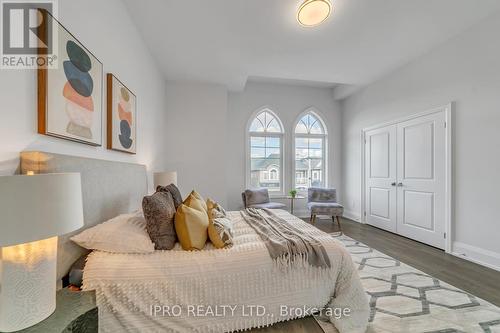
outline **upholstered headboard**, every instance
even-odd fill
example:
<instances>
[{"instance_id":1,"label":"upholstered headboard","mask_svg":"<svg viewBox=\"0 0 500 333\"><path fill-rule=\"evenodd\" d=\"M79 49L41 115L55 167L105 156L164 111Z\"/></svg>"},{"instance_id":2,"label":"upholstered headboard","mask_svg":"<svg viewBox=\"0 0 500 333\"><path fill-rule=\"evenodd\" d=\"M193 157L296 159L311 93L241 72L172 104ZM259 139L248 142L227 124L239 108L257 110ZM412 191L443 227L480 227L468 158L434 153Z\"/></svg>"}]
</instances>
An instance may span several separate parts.
<instances>
[{"instance_id":1,"label":"upholstered headboard","mask_svg":"<svg viewBox=\"0 0 500 333\"><path fill-rule=\"evenodd\" d=\"M72 264L87 251L72 242L69 238L73 235L85 229L100 223L120 214L130 212L140 208L143 196L147 194L148 189L146 167L143 165L86 158L42 152L22 152L20 170L23 175L32 170L35 173L57 173L76 172L81 173L84 215L84 228L71 234L60 236L58 246L58 255L57 278L60 279L67 274Z\"/></svg>"}]
</instances>

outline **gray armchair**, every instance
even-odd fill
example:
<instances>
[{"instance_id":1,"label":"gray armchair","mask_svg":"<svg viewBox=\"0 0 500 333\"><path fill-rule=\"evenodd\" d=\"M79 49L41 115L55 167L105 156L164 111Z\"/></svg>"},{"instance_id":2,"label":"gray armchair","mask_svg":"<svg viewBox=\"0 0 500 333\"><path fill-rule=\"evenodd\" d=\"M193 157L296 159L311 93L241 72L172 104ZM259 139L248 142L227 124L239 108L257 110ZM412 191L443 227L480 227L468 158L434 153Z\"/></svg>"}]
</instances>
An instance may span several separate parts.
<instances>
[{"instance_id":1,"label":"gray armchair","mask_svg":"<svg viewBox=\"0 0 500 333\"><path fill-rule=\"evenodd\" d=\"M339 227L341 233L342 232L340 220L340 217L342 217L344 209L343 206L337 203L336 189L316 188L308 188L308 208L311 212L310 222L314 225L317 215L327 215L332 217L332 221L335 222L335 218L336 216Z\"/></svg>"},{"instance_id":2,"label":"gray armchair","mask_svg":"<svg viewBox=\"0 0 500 333\"><path fill-rule=\"evenodd\" d=\"M268 190L266 189L257 189L253 190L247 189L242 193L242 197L244 208L257 208L278 209L282 209L287 206L284 204L274 202L270 202Z\"/></svg>"}]
</instances>

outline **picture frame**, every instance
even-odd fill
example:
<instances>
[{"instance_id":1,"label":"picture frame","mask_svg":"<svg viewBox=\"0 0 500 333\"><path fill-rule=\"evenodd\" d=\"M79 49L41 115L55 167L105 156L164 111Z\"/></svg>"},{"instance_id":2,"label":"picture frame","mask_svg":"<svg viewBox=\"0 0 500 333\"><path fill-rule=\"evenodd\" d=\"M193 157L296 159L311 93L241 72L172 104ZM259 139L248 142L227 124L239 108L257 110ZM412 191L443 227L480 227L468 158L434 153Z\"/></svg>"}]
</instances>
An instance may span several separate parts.
<instances>
[{"instance_id":1,"label":"picture frame","mask_svg":"<svg viewBox=\"0 0 500 333\"><path fill-rule=\"evenodd\" d=\"M47 11L40 11L46 20L54 20L53 29L58 29L57 36L57 43L53 43L59 49L56 53L58 64L57 68L38 67L37 72L37 85L38 133L94 146L102 146L103 82L103 65L95 55L91 52L68 30Z\"/></svg>"},{"instance_id":2,"label":"picture frame","mask_svg":"<svg viewBox=\"0 0 500 333\"><path fill-rule=\"evenodd\" d=\"M135 94L112 73L108 73L106 77L107 87L107 149L119 151L131 154L136 154L137 140L137 98Z\"/></svg>"}]
</instances>

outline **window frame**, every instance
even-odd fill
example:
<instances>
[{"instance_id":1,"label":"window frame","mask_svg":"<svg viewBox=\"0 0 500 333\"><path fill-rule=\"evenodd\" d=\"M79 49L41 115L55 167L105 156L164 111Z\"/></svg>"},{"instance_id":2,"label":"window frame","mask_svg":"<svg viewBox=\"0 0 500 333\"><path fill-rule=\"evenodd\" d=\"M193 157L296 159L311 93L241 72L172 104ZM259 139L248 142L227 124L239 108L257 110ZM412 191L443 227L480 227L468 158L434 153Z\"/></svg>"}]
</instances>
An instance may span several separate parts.
<instances>
[{"instance_id":1,"label":"window frame","mask_svg":"<svg viewBox=\"0 0 500 333\"><path fill-rule=\"evenodd\" d=\"M297 173L301 170L297 170L296 155L296 139L300 138L309 139L321 139L322 143L322 166L321 171L323 175L322 187L327 188L328 186L328 130L326 124L323 119L323 117L319 114L315 108L309 108L303 112L299 115L294 123L292 135L293 138L292 143L292 151L293 157L292 161L293 171L292 176L293 174L292 184L294 189L297 189L296 178ZM323 134L300 133L296 133L296 129L300 121L307 115L311 115L317 119L323 129ZM303 194L307 193L307 189L305 190L298 190L299 193ZM312 181L312 172L310 178L305 180Z\"/></svg>"},{"instance_id":2,"label":"window frame","mask_svg":"<svg viewBox=\"0 0 500 333\"><path fill-rule=\"evenodd\" d=\"M246 128L246 148L245 157L246 161L245 176L245 186L249 189L253 188L251 184L251 142L251 137L260 137L267 138L265 137L278 138L280 143L280 151L279 172L278 174L280 187L278 191L269 191L270 197L283 196L285 191L285 149L285 128L281 120L271 107L266 106L260 108L253 113L249 119ZM267 112L272 115L280 127L281 132L259 132L249 131L254 120L263 112Z\"/></svg>"}]
</instances>

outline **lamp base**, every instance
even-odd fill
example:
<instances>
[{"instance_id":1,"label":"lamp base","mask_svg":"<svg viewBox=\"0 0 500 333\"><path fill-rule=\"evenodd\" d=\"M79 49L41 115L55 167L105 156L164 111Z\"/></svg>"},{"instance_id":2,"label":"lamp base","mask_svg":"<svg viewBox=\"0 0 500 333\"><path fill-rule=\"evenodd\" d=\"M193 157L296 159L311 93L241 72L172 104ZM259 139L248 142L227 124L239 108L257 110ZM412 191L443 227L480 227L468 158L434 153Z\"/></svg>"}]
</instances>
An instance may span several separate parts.
<instances>
[{"instance_id":1,"label":"lamp base","mask_svg":"<svg viewBox=\"0 0 500 333\"><path fill-rule=\"evenodd\" d=\"M57 236L49 239L13 246L0 248L0 332L12 332L24 329L34 325L45 319L55 311L56 305L56 278L57 256Z\"/></svg>"}]
</instances>

